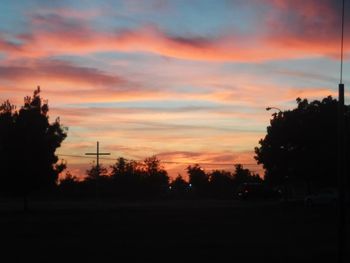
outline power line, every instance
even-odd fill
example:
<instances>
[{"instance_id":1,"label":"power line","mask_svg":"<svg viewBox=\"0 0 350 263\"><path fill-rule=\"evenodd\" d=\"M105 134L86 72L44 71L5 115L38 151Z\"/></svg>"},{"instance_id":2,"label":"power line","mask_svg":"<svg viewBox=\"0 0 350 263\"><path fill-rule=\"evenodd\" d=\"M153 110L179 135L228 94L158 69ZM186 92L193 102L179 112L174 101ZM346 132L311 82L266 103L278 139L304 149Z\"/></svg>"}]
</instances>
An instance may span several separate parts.
<instances>
[{"instance_id":1,"label":"power line","mask_svg":"<svg viewBox=\"0 0 350 263\"><path fill-rule=\"evenodd\" d=\"M203 165L215 165L228 166L232 166L235 164L233 163L214 163L196 162L188 162L170 161L161 161L163 160L159 161L162 163L169 164L181 164L190 165L194 164ZM58 154L58 156L67 157L77 158L96 159L95 157L86 156L82 155L78 155L62 154ZM259 164L251 163L240 163L241 165L246 166L259 166ZM115 161L116 159L117 158L100 157L101 160L111 160ZM134 160L137 161L143 161L141 160Z\"/></svg>"},{"instance_id":2,"label":"power line","mask_svg":"<svg viewBox=\"0 0 350 263\"><path fill-rule=\"evenodd\" d=\"M344 84L342 82L343 66L343 54L344 38L344 26L345 8L345 0L343 0L342 3L342 16L341 33L341 55L340 72L340 84Z\"/></svg>"}]
</instances>

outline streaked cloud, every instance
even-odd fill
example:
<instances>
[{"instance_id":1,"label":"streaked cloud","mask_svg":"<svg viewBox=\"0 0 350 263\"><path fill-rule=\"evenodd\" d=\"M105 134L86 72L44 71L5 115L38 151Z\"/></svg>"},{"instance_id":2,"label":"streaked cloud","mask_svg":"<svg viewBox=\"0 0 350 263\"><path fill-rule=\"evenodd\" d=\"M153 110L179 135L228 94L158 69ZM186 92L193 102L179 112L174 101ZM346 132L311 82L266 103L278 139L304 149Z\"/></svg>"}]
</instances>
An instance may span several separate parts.
<instances>
[{"instance_id":1,"label":"streaked cloud","mask_svg":"<svg viewBox=\"0 0 350 263\"><path fill-rule=\"evenodd\" d=\"M103 86L104 85L118 85L123 83L123 79L121 77L108 75L95 68L86 67L73 65L72 63L55 60L37 60L31 61L25 60L17 65L0 66L0 78L7 80L12 80L19 81L17 80L35 79L39 82L43 79L51 81L65 81L69 82Z\"/></svg>"},{"instance_id":2,"label":"streaked cloud","mask_svg":"<svg viewBox=\"0 0 350 263\"><path fill-rule=\"evenodd\" d=\"M100 141L104 149L112 153L111 160L102 160L108 167L119 156L140 160L154 154L169 163L163 163L172 175L184 174L187 163L213 163L204 169L233 169L233 163L249 164L253 170L262 173L261 167L254 165L253 148L264 135L272 112L266 112L265 107L272 106L287 109L295 107L295 98L320 99L329 95L335 96L339 75L338 63L340 31L339 4L330 0L295 0L171 1L160 0L144 1L107 1L103 3L92 0L85 4L62 1L52 2L22 1L20 6L8 1L0 4L6 10L0 20L0 100L9 99L17 105L39 84L42 89L42 96L49 101L51 119L60 116L63 124L69 126L68 138L59 152L66 155L73 154L78 156L94 149L96 140ZM82 176L93 159L73 157L67 157L71 171ZM345 48L344 81L348 83L350 39L346 34ZM216 164L229 163L223 166Z\"/></svg>"},{"instance_id":3,"label":"streaked cloud","mask_svg":"<svg viewBox=\"0 0 350 263\"><path fill-rule=\"evenodd\" d=\"M326 1L320 5L313 1L301 5L300 1L290 2L270 1L275 7L261 24L267 28L266 35L245 35L241 33L227 31L209 36L198 36L191 34L180 33L176 35L168 33L154 24L144 24L135 28L119 29L111 29L107 31L96 30L84 19L74 14L70 16L63 12L33 15L30 21L32 30L25 34L13 35L9 41L2 37L0 43L7 55L11 57L23 56L36 57L43 57L55 55L78 54L86 54L100 52L147 52L169 57L181 59L211 61L223 61L252 62L281 59L293 59L309 57L334 56L338 53L339 41L339 32L334 30L340 25L333 5ZM345 50L349 50L349 45L345 44ZM322 12L322 19L316 16Z\"/></svg>"}]
</instances>

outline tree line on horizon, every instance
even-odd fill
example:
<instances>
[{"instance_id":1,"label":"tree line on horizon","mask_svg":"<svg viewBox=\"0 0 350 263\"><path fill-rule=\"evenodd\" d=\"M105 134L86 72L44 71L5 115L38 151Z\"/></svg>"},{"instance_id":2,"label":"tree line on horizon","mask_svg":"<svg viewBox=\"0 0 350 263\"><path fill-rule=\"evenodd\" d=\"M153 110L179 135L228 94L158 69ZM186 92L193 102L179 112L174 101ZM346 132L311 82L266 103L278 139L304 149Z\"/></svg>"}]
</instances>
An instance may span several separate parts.
<instances>
[{"instance_id":1,"label":"tree line on horizon","mask_svg":"<svg viewBox=\"0 0 350 263\"><path fill-rule=\"evenodd\" d=\"M155 156L147 158L142 162L137 162L120 157L112 167L112 171L108 173L104 167L94 165L88 170L86 179L81 182L73 175L67 172L65 178L59 184L58 175L66 169L66 163L59 161L55 153L67 136L68 128L62 125L59 118L50 123L48 102L40 97L40 88L38 87L31 96L25 97L23 106L18 109L7 100L0 105L0 195L46 195L55 192L59 192L63 195L92 195L128 197L135 197L160 196L170 192L179 195L188 195L188 191L197 196L225 198L232 196L235 189L243 183L262 183L272 186L288 185L293 187L304 183L309 193L319 187L335 187L336 181L337 145L336 141L337 131L337 117L338 101L329 96L320 101L316 100L311 102L305 99L297 98L297 108L274 113L267 130L266 136L259 141L259 145L255 149L255 160L265 168L265 175L263 179L237 163L234 173L223 170L215 170L207 173L198 165L187 166L188 182L180 176L170 182L167 172L160 164L160 160ZM344 111L346 135L350 133L350 106L346 105ZM346 149L350 148L349 140L346 140ZM348 165L350 162L350 155L346 155Z\"/></svg>"},{"instance_id":2,"label":"tree line on horizon","mask_svg":"<svg viewBox=\"0 0 350 263\"><path fill-rule=\"evenodd\" d=\"M128 160L122 157L118 158L115 164L111 166L111 171L107 173L107 169L102 166L92 165L87 172L87 177L81 181L76 177L68 172L65 177L61 180L58 187L60 192L64 195L73 196L90 196L94 194L101 197L106 196L111 196L123 198L172 197L230 198L234 197L234 193L242 183L260 183L263 181L258 174L253 173L239 164L235 165L235 171L215 170L207 172L198 164L188 166L186 170L188 177L187 181L179 174L174 180L170 180L167 171L160 165L160 161L155 155L146 159L142 162L137 162L132 160Z\"/></svg>"}]
</instances>

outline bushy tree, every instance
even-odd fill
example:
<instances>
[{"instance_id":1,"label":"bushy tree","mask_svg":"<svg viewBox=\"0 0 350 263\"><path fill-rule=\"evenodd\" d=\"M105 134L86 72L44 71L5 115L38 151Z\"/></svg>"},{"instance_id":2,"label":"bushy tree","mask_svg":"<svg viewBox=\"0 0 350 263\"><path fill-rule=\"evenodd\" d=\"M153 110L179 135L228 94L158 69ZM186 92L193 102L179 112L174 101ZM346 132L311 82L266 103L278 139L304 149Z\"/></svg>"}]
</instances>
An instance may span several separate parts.
<instances>
[{"instance_id":1,"label":"bushy tree","mask_svg":"<svg viewBox=\"0 0 350 263\"><path fill-rule=\"evenodd\" d=\"M335 186L337 181L337 172L336 168L337 158L337 123L338 101L329 96L320 101L316 100L311 102L305 99L297 98L297 106L295 109L281 112L274 114L267 129L267 133L265 137L259 141L260 146L255 148L256 160L263 165L266 170L266 180L273 184L284 184L287 179L289 183L305 182L310 192L312 187L316 187ZM345 110L345 117L346 121L345 134L349 134L350 107L346 105ZM350 155L347 155L347 163L350 163ZM345 148L349 150L349 139Z\"/></svg>"},{"instance_id":2,"label":"bushy tree","mask_svg":"<svg viewBox=\"0 0 350 263\"><path fill-rule=\"evenodd\" d=\"M170 185L172 188L174 190L182 192L189 188L189 183L186 182L180 174L178 174L176 178L172 181Z\"/></svg>"},{"instance_id":3,"label":"bushy tree","mask_svg":"<svg viewBox=\"0 0 350 263\"><path fill-rule=\"evenodd\" d=\"M160 160L155 156L151 156L153 157L146 158L144 161L143 166L143 170L145 186L149 193L149 194L154 195L160 194L165 192L168 188L169 181L169 177L167 172L160 164Z\"/></svg>"},{"instance_id":4,"label":"bushy tree","mask_svg":"<svg viewBox=\"0 0 350 263\"><path fill-rule=\"evenodd\" d=\"M90 181L91 180L101 180L102 178L107 176L107 169L101 165L100 164L98 165L92 164L90 168L86 172L87 175L86 180Z\"/></svg>"},{"instance_id":5,"label":"bushy tree","mask_svg":"<svg viewBox=\"0 0 350 263\"><path fill-rule=\"evenodd\" d=\"M152 197L160 196L167 191L169 184L169 177L166 170L161 165L160 160L155 156L151 157L147 158L142 162L138 162L120 157L112 167L111 165L112 170L111 175L115 195L127 197Z\"/></svg>"},{"instance_id":6,"label":"bushy tree","mask_svg":"<svg viewBox=\"0 0 350 263\"><path fill-rule=\"evenodd\" d=\"M259 176L253 173L248 169L246 169L240 164L235 165L235 170L232 174L230 171L220 170L213 170L212 172L206 173L204 169L197 164L196 165L187 167L187 170L189 178L189 183L193 186L194 194L200 197L223 198L232 198L237 187L244 183L255 182L259 183L263 181Z\"/></svg>"},{"instance_id":7,"label":"bushy tree","mask_svg":"<svg viewBox=\"0 0 350 263\"><path fill-rule=\"evenodd\" d=\"M48 113L49 109L48 102L43 100L40 96L40 88L38 87L34 92L33 97L27 96L24 100L24 104L17 112L16 107L6 100L0 107L0 163L1 175L0 188L3 193L14 194L24 194L26 195L30 193L48 191L56 185L59 173L65 168L65 164L57 165L58 159L55 153L67 135L67 129L60 124L59 118L50 124Z\"/></svg>"},{"instance_id":8,"label":"bushy tree","mask_svg":"<svg viewBox=\"0 0 350 263\"><path fill-rule=\"evenodd\" d=\"M61 179L60 180L59 182L60 186L67 185L73 185L79 182L78 178L76 176L72 175L70 171L67 171L65 177Z\"/></svg>"},{"instance_id":9,"label":"bushy tree","mask_svg":"<svg viewBox=\"0 0 350 263\"><path fill-rule=\"evenodd\" d=\"M202 167L197 164L193 165L195 166L191 166L191 165L187 167L187 171L189 178L189 182L191 185L196 194L200 196L204 196L208 195L209 179L208 175L207 175Z\"/></svg>"},{"instance_id":10,"label":"bushy tree","mask_svg":"<svg viewBox=\"0 0 350 263\"><path fill-rule=\"evenodd\" d=\"M244 168L242 164L236 164L235 166L235 170L233 176L234 181L236 185L238 185L244 183L258 183L262 182L262 180L259 176L258 174L255 174L248 169Z\"/></svg>"},{"instance_id":11,"label":"bushy tree","mask_svg":"<svg viewBox=\"0 0 350 263\"><path fill-rule=\"evenodd\" d=\"M213 170L209 175L209 186L210 194L214 197L226 198L231 196L232 198L233 194L233 191L234 187L233 183L234 183L232 174L228 171L222 170Z\"/></svg>"},{"instance_id":12,"label":"bushy tree","mask_svg":"<svg viewBox=\"0 0 350 263\"><path fill-rule=\"evenodd\" d=\"M112 170L110 175L112 179L112 182L114 191L114 195L124 197L136 197L140 195L142 191L142 182L143 184L142 177L143 173L140 169L140 164L133 160L129 160L122 157L119 157L114 165L111 166Z\"/></svg>"},{"instance_id":13,"label":"bushy tree","mask_svg":"<svg viewBox=\"0 0 350 263\"><path fill-rule=\"evenodd\" d=\"M77 197L82 196L81 183L82 182L79 182L78 178L70 173L70 171L67 171L65 177L60 179L59 182L59 192L62 196L63 197L73 197L71 196Z\"/></svg>"}]
</instances>

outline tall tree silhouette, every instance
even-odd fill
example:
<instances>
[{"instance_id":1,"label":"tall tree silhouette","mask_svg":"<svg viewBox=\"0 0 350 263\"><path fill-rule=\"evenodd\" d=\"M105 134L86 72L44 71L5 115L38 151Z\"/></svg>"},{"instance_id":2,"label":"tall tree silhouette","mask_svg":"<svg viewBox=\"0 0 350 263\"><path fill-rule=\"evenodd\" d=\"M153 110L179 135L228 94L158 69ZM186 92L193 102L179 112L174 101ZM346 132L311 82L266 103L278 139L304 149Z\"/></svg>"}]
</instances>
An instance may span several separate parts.
<instances>
[{"instance_id":1,"label":"tall tree silhouette","mask_svg":"<svg viewBox=\"0 0 350 263\"><path fill-rule=\"evenodd\" d=\"M187 167L187 171L189 178L189 183L192 185L193 189L198 196L204 196L208 194L208 190L209 178L207 174L205 173L204 169L197 164L196 164L192 166L191 165Z\"/></svg>"},{"instance_id":2,"label":"tall tree silhouette","mask_svg":"<svg viewBox=\"0 0 350 263\"><path fill-rule=\"evenodd\" d=\"M29 193L47 191L56 185L58 175L65 167L65 163L57 164L58 158L55 154L56 149L60 147L67 134L67 129L60 124L59 118L50 124L48 113L49 109L48 102L43 100L40 96L40 86L34 92L32 97L28 96L24 98L24 104L19 111L9 101L5 101L0 107L0 168L1 170L0 189L2 193L15 194L23 194L28 195Z\"/></svg>"},{"instance_id":3,"label":"tall tree silhouette","mask_svg":"<svg viewBox=\"0 0 350 263\"><path fill-rule=\"evenodd\" d=\"M260 146L255 148L256 160L263 165L266 170L266 180L273 184L296 183L304 182L308 187L310 192L313 187L317 187L335 186L337 179L336 174L337 152L337 113L338 101L329 96L321 101L316 100L311 102L305 99L297 98L297 106L295 109L277 113L273 115L270 124L267 128L267 135L259 141ZM346 106L346 129L345 134L349 134L349 119L350 107ZM349 150L349 139L346 146ZM349 154L346 160L350 163Z\"/></svg>"},{"instance_id":4,"label":"tall tree silhouette","mask_svg":"<svg viewBox=\"0 0 350 263\"><path fill-rule=\"evenodd\" d=\"M179 174L178 174L176 178L170 183L171 194L176 196L182 196L190 192L191 189L190 188L189 183L185 181L183 177Z\"/></svg>"},{"instance_id":5,"label":"tall tree silhouette","mask_svg":"<svg viewBox=\"0 0 350 263\"><path fill-rule=\"evenodd\" d=\"M128 160L122 157L119 157L114 165L111 166L112 169L111 174L112 182L114 185L113 187L115 192L114 194L118 196L125 197L135 197L140 195L142 181L141 178L142 174L139 170L140 164L137 162L132 160Z\"/></svg>"},{"instance_id":6,"label":"tall tree silhouette","mask_svg":"<svg viewBox=\"0 0 350 263\"><path fill-rule=\"evenodd\" d=\"M151 156L153 157L146 158L144 161L144 165L143 170L144 174L145 186L150 195L158 195L165 192L167 190L169 182L169 177L166 170L160 165L160 160L155 156Z\"/></svg>"},{"instance_id":7,"label":"tall tree silhouette","mask_svg":"<svg viewBox=\"0 0 350 263\"><path fill-rule=\"evenodd\" d=\"M209 185L210 193L213 197L217 197L226 198L231 197L233 194L234 185L232 184L234 183L232 174L228 171L222 170L213 170L209 175Z\"/></svg>"}]
</instances>

